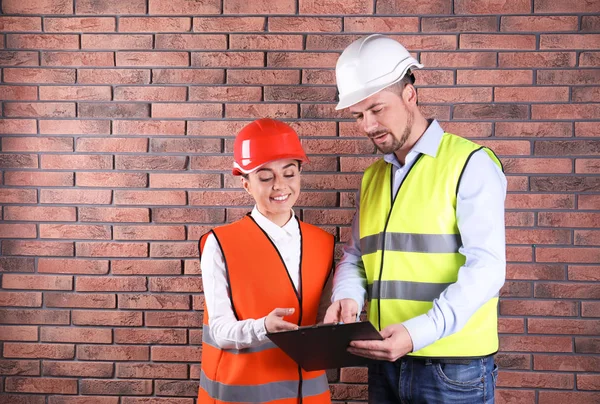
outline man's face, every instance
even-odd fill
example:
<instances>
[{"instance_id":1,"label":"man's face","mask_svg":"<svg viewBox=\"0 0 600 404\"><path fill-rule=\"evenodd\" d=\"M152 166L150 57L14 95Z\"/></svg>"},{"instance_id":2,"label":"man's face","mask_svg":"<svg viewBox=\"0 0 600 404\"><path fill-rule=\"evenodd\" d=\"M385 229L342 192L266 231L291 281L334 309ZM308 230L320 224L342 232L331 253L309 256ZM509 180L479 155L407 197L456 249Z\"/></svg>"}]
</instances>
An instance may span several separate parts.
<instances>
[{"instance_id":1,"label":"man's face","mask_svg":"<svg viewBox=\"0 0 600 404\"><path fill-rule=\"evenodd\" d=\"M402 148L405 144L411 133L414 120L414 113L408 108L406 103L403 98L394 91L385 89L350 107L349 108L358 125L367 135L373 142L378 149L384 154L393 153ZM405 86L403 93L409 90Z\"/></svg>"}]
</instances>

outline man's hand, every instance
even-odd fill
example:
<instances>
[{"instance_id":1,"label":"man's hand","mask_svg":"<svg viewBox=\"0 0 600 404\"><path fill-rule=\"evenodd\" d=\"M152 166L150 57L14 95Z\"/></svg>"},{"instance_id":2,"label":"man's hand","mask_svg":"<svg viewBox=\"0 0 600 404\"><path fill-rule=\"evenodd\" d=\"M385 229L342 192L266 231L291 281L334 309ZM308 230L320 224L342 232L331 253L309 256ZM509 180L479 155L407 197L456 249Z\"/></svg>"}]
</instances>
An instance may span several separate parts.
<instances>
[{"instance_id":1,"label":"man's hand","mask_svg":"<svg viewBox=\"0 0 600 404\"><path fill-rule=\"evenodd\" d=\"M348 298L345 299L337 300L327 309L324 319L323 323L337 323L341 322L346 323L351 323L355 322L358 312L358 304L355 300Z\"/></svg>"},{"instance_id":2,"label":"man's hand","mask_svg":"<svg viewBox=\"0 0 600 404\"><path fill-rule=\"evenodd\" d=\"M376 340L364 341L351 341L348 351L352 354L378 360L395 361L413 350L413 344L410 335L406 329L402 324L392 324L381 331L380 333L384 339L381 341Z\"/></svg>"},{"instance_id":3,"label":"man's hand","mask_svg":"<svg viewBox=\"0 0 600 404\"><path fill-rule=\"evenodd\" d=\"M265 328L267 333L271 333L298 329L298 325L283 320L283 317L293 314L295 310L294 308L276 308L265 317Z\"/></svg>"}]
</instances>

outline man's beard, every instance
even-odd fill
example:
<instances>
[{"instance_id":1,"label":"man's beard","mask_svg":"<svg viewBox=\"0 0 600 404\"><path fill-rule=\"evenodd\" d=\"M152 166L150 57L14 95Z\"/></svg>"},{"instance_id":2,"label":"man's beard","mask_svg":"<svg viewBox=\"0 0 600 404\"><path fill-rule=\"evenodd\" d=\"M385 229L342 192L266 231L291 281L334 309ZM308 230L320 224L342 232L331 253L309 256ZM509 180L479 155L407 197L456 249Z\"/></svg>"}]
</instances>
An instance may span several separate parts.
<instances>
[{"instance_id":1,"label":"man's beard","mask_svg":"<svg viewBox=\"0 0 600 404\"><path fill-rule=\"evenodd\" d=\"M385 154L394 153L405 145L410 135L412 129L413 121L413 115L409 113L406 125L404 131L399 139L394 136L391 131L385 130L380 130L368 134L369 137L373 142L378 150ZM390 137L392 138L392 142L390 145L386 145L378 144L374 142L374 138L385 133L390 133Z\"/></svg>"}]
</instances>

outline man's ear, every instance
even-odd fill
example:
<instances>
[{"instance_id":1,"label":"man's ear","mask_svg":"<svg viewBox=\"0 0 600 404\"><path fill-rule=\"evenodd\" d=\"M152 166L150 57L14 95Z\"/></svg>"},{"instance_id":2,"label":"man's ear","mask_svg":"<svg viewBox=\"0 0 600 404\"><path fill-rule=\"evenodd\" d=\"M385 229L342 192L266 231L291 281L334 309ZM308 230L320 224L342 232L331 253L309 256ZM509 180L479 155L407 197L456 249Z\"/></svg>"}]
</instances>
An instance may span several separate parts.
<instances>
[{"instance_id":1,"label":"man's ear","mask_svg":"<svg viewBox=\"0 0 600 404\"><path fill-rule=\"evenodd\" d=\"M403 99L407 104L409 103L413 104L412 103L416 104L417 102L417 93L415 87L411 84L406 84L403 90Z\"/></svg>"}]
</instances>

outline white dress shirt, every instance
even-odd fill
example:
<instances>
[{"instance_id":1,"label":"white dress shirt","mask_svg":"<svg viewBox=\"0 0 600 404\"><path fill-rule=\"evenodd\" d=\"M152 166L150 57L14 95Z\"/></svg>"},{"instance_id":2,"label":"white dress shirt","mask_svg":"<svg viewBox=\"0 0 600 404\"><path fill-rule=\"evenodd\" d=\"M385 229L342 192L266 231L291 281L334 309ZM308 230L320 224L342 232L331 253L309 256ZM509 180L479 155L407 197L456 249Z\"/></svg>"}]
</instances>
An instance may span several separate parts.
<instances>
[{"instance_id":1,"label":"white dress shirt","mask_svg":"<svg viewBox=\"0 0 600 404\"><path fill-rule=\"evenodd\" d=\"M502 171L483 149L474 153L465 167L458 191L456 217L463 245L458 252L466 257L466 263L459 269L457 281L447 287L433 303L433 307L426 313L403 322L411 337L413 344L413 352L419 350L446 336L450 335L462 329L471 316L485 303L498 294L505 280L506 259L505 252L504 202L506 195L506 179ZM360 313L366 296L366 277L360 249L359 214L359 198L357 198L357 210L352 223L352 237L343 250L343 256L336 269L334 280L332 301L348 298L358 301ZM444 132L437 121L432 121L428 128L407 155L405 164L401 165L393 153L384 155L385 161L395 166L393 196L397 194L402 181L420 153L435 157Z\"/></svg>"},{"instance_id":2,"label":"white dress shirt","mask_svg":"<svg viewBox=\"0 0 600 404\"><path fill-rule=\"evenodd\" d=\"M222 349L240 349L262 345L269 340L266 336L265 317L238 321L233 312L230 299L230 290L227 280L223 255L214 235L210 234L207 238L201 257L201 263L202 277L206 306L209 313L209 326L212 338ZM290 220L282 228L262 215L255 206L250 215L270 238L281 255L295 288L299 291L301 236L298 221L293 212ZM330 301L331 291L331 278L330 276L320 302L318 319L322 319ZM257 300L262 297L256 296Z\"/></svg>"}]
</instances>

